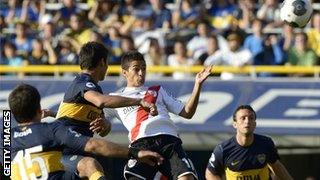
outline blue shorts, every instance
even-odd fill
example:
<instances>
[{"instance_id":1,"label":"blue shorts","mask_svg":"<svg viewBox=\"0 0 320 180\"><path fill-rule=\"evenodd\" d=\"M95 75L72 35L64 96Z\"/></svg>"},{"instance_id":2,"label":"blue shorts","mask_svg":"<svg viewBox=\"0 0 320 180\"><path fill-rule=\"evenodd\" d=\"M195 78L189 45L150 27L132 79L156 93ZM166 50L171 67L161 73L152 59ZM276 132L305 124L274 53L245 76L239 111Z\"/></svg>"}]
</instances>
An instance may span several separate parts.
<instances>
[{"instance_id":1,"label":"blue shorts","mask_svg":"<svg viewBox=\"0 0 320 180\"><path fill-rule=\"evenodd\" d=\"M63 155L61 159L61 162L64 166L65 171L67 171L75 174L78 175L78 173L77 166L80 160L86 156L76 155Z\"/></svg>"}]
</instances>

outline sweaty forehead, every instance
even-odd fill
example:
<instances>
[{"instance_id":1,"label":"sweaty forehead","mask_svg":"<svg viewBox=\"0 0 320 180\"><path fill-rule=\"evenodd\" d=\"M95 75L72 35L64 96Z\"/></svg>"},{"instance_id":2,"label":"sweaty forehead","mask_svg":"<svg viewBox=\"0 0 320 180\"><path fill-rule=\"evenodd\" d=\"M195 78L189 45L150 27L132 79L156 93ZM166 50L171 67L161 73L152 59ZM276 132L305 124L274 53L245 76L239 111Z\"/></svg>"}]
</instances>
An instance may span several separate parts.
<instances>
[{"instance_id":1,"label":"sweaty forehead","mask_svg":"<svg viewBox=\"0 0 320 180\"><path fill-rule=\"evenodd\" d=\"M129 69L131 67L145 67L146 65L147 64L143 61L136 60L132 61L129 65Z\"/></svg>"}]
</instances>

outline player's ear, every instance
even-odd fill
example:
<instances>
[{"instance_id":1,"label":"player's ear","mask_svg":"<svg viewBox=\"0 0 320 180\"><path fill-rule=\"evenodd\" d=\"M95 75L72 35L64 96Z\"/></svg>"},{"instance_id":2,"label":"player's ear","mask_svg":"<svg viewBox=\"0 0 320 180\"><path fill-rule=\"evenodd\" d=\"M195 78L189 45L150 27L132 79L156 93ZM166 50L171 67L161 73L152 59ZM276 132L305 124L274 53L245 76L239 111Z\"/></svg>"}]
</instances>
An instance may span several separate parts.
<instances>
[{"instance_id":1,"label":"player's ear","mask_svg":"<svg viewBox=\"0 0 320 180\"><path fill-rule=\"evenodd\" d=\"M124 77L126 77L127 73L128 72L124 69L121 69L121 72Z\"/></svg>"},{"instance_id":2,"label":"player's ear","mask_svg":"<svg viewBox=\"0 0 320 180\"><path fill-rule=\"evenodd\" d=\"M234 120L232 124L235 129L237 128L236 120L235 122Z\"/></svg>"}]
</instances>

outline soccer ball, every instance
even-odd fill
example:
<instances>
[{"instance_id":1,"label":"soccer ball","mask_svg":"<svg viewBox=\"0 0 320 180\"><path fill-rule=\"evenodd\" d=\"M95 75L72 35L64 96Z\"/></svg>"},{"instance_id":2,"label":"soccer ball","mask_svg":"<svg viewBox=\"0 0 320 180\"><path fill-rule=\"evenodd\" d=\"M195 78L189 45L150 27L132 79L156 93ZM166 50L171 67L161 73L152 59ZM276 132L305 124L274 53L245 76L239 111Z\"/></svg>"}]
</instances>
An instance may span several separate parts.
<instances>
[{"instance_id":1,"label":"soccer ball","mask_svg":"<svg viewBox=\"0 0 320 180\"><path fill-rule=\"evenodd\" d=\"M280 18L291 26L294 27L298 27L300 28L305 26L309 21L312 15L312 11L313 11L311 2L309 1L311 0L284 0L284 2L282 4L280 11Z\"/></svg>"}]
</instances>

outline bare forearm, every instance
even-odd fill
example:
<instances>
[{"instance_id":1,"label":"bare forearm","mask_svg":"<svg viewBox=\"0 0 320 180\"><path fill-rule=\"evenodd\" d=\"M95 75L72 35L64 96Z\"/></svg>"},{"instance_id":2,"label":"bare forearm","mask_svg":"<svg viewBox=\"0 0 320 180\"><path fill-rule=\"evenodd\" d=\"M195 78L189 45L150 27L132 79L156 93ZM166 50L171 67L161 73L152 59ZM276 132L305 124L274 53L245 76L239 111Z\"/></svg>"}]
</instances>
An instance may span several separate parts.
<instances>
[{"instance_id":1,"label":"bare forearm","mask_svg":"<svg viewBox=\"0 0 320 180\"><path fill-rule=\"evenodd\" d=\"M104 156L107 157L127 157L129 151L127 147L124 147L114 143L102 140L103 139L90 138L85 147L85 151L91 153Z\"/></svg>"},{"instance_id":2,"label":"bare forearm","mask_svg":"<svg viewBox=\"0 0 320 180\"><path fill-rule=\"evenodd\" d=\"M188 100L183 110L180 114L182 116L189 119L193 117L197 108L198 103L201 89L201 84L196 83L194 86L191 96Z\"/></svg>"},{"instance_id":3,"label":"bare forearm","mask_svg":"<svg viewBox=\"0 0 320 180\"><path fill-rule=\"evenodd\" d=\"M114 108L124 107L131 106L135 106L140 105L141 99L136 99L123 97L119 96L105 95L104 101L103 103L103 107Z\"/></svg>"},{"instance_id":4,"label":"bare forearm","mask_svg":"<svg viewBox=\"0 0 320 180\"><path fill-rule=\"evenodd\" d=\"M282 180L293 180L293 179L283 164L279 161L275 162L277 163L271 164L270 163L271 168L276 176L277 177Z\"/></svg>"}]
</instances>

